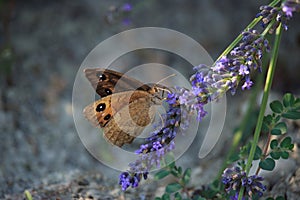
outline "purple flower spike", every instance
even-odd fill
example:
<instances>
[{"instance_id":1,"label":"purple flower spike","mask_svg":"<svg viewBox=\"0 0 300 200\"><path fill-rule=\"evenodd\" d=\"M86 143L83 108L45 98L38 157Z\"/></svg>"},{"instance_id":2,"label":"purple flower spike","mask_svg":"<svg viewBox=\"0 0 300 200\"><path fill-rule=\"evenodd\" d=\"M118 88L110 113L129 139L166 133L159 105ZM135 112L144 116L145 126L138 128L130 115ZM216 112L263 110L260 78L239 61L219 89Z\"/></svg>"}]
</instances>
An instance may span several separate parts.
<instances>
[{"instance_id":1,"label":"purple flower spike","mask_svg":"<svg viewBox=\"0 0 300 200\"><path fill-rule=\"evenodd\" d=\"M288 0L284 1L284 2L282 6L282 10L288 18L291 18L293 16L293 12L299 12L300 10L300 2L296 0Z\"/></svg>"},{"instance_id":2,"label":"purple flower spike","mask_svg":"<svg viewBox=\"0 0 300 200\"><path fill-rule=\"evenodd\" d=\"M262 196L264 191L266 190L266 186L261 183L262 180L263 182L263 177L257 176L258 175L247 176L246 172L241 170L239 167L234 167L232 168L228 168L224 170L222 177L222 181L225 186L225 191L228 193L232 192L230 191L235 191L235 195L230 197L232 198L230 199L238 199L239 192L242 186L245 187L244 196L243 194L243 199L246 199L246 197L251 197L256 194L260 197Z\"/></svg>"}]
</instances>

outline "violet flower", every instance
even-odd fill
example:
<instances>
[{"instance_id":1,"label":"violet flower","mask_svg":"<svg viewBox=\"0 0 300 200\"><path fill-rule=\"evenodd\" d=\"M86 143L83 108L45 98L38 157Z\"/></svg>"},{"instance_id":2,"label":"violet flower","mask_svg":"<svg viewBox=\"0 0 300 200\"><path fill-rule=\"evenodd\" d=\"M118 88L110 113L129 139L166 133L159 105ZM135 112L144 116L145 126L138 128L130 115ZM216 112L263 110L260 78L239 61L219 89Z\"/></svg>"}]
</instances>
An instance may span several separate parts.
<instances>
[{"instance_id":1,"label":"violet flower","mask_svg":"<svg viewBox=\"0 0 300 200\"><path fill-rule=\"evenodd\" d=\"M261 183L263 181L263 177L255 175L249 176L247 176L246 172L241 170L241 168L237 167L233 167L231 168L226 168L223 173L222 176L222 182L225 186L225 190L228 194L229 192L234 191L236 196L232 196L231 199L237 199L239 192L242 187L245 187L245 189L243 197L252 197L253 195L257 195L260 197L262 196L264 191L266 190L266 186Z\"/></svg>"}]
</instances>

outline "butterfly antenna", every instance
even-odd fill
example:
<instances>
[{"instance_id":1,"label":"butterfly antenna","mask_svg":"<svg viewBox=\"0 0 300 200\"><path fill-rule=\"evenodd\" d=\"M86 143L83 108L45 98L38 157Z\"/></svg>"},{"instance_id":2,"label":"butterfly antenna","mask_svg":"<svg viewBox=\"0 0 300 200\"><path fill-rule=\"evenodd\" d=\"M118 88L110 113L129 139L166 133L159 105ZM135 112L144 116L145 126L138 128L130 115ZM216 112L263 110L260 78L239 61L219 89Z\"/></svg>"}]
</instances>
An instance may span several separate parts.
<instances>
[{"instance_id":1,"label":"butterfly antenna","mask_svg":"<svg viewBox=\"0 0 300 200\"><path fill-rule=\"evenodd\" d=\"M158 84L164 81L169 78L170 78L174 76L176 76L176 74L172 74L162 79L155 84Z\"/></svg>"},{"instance_id":2,"label":"butterfly antenna","mask_svg":"<svg viewBox=\"0 0 300 200\"><path fill-rule=\"evenodd\" d=\"M176 76L176 74L172 74L162 79L155 84L156 87L163 91L165 91L169 93L171 93L171 91L166 87L159 86L159 82L160 83L164 81L169 78L174 77L172 76Z\"/></svg>"}]
</instances>

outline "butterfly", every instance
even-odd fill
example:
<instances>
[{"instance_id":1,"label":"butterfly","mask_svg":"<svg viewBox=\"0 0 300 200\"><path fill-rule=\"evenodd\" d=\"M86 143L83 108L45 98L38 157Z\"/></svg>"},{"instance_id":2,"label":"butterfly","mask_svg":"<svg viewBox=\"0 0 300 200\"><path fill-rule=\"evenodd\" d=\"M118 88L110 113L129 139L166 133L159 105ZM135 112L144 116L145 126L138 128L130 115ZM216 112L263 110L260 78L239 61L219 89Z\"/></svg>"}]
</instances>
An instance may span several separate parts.
<instances>
[{"instance_id":1,"label":"butterfly","mask_svg":"<svg viewBox=\"0 0 300 200\"><path fill-rule=\"evenodd\" d=\"M166 87L156 84L144 84L137 80L123 74L119 72L107 69L95 68L86 68L84 71L86 77L90 82L97 94L101 95L101 99L97 100L86 107L83 112L86 118L94 125L103 129L103 135L105 139L114 145L121 147L125 144L129 144L138 136L142 133L146 126L150 124L153 121L155 113L155 109L153 109L153 105L161 105L162 101L163 91L168 90Z\"/></svg>"}]
</instances>

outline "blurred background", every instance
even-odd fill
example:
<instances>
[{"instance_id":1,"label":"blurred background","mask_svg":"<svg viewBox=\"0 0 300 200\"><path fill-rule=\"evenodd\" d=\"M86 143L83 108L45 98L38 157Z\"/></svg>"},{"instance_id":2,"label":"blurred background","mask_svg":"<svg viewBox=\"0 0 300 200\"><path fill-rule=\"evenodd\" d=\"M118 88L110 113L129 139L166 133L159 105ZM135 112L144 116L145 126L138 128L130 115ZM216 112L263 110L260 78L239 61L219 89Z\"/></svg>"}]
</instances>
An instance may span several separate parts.
<instances>
[{"instance_id":1,"label":"blurred background","mask_svg":"<svg viewBox=\"0 0 300 200\"><path fill-rule=\"evenodd\" d=\"M118 171L111 170L100 163L89 154L80 141L75 129L72 114L72 91L74 79L80 65L89 52L99 43L113 35L125 30L140 27L162 27L176 30L190 36L201 44L211 55L215 59L254 17L259 10L259 6L268 4L268 1L257 1L237 0L229 1L207 0L202 1L188 0L184 1L176 0L142 0L120 1L114 0L106 1L102 0L47 1L30 0L26 1L10 0L0 0L0 15L1 19L0 32L0 198L15 199L21 197L24 190L30 188L43 188L47 185L65 182L75 176L80 176L84 173L95 172L103 174L112 185L117 185ZM300 18L298 13L289 23L289 30L284 32L280 49L278 64L273 86L273 95L278 96L286 92L292 92L299 95L300 76L300 28L299 24ZM179 66L181 72L188 77L192 74L191 67L182 66L185 62L173 55L149 50L137 52L133 58L124 60L124 70L141 63L154 62L160 62L174 67ZM232 128L238 123L237 116L241 113L242 103L252 91L248 91L229 98L227 121L227 137L231 137ZM195 159L192 164L196 166L199 160ZM216 152L215 157L222 155Z\"/></svg>"}]
</instances>

